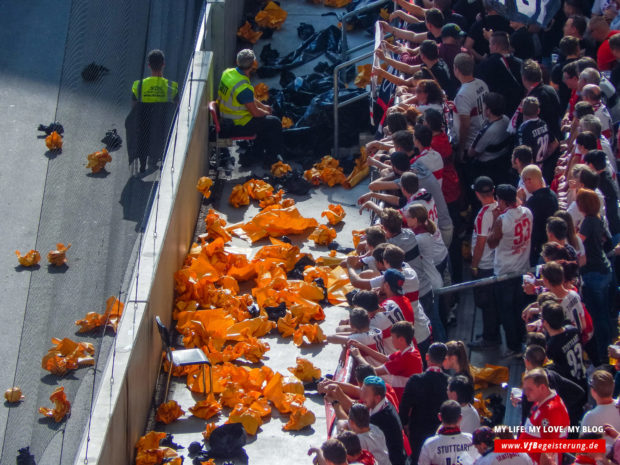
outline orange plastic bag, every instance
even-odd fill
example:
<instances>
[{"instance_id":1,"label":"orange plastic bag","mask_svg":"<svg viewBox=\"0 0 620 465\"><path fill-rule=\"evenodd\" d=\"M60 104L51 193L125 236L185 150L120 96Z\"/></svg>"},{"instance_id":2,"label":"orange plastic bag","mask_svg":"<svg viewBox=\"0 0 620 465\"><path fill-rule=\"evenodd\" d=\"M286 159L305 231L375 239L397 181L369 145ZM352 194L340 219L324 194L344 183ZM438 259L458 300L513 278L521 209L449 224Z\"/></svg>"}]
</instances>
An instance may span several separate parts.
<instances>
[{"instance_id":1,"label":"orange plastic bag","mask_svg":"<svg viewBox=\"0 0 620 465\"><path fill-rule=\"evenodd\" d=\"M292 316L291 312L287 312L285 316L279 318L277 322L277 326L278 330L284 338L293 336L298 324L298 320Z\"/></svg>"},{"instance_id":2,"label":"orange plastic bag","mask_svg":"<svg viewBox=\"0 0 620 465\"><path fill-rule=\"evenodd\" d=\"M354 247L357 248L362 239L363 240L365 236L365 230L353 230L352 233L352 239Z\"/></svg>"},{"instance_id":3,"label":"orange plastic bag","mask_svg":"<svg viewBox=\"0 0 620 465\"><path fill-rule=\"evenodd\" d=\"M231 194L229 198L229 202L233 207L238 208L241 206L249 205L250 201L249 195L244 185L239 184L234 186L232 190Z\"/></svg>"},{"instance_id":4,"label":"orange plastic bag","mask_svg":"<svg viewBox=\"0 0 620 465\"><path fill-rule=\"evenodd\" d=\"M226 231L225 227L227 223L215 210L209 209L207 214L205 218L206 230L206 239L210 240L214 240L220 237L226 244L232 240L232 236Z\"/></svg>"},{"instance_id":5,"label":"orange plastic bag","mask_svg":"<svg viewBox=\"0 0 620 465\"><path fill-rule=\"evenodd\" d=\"M84 319L75 321L76 325L80 326L79 332L81 333L90 331L107 324L115 333L125 305L112 295L106 302L106 310L102 315L95 312L88 312Z\"/></svg>"},{"instance_id":6,"label":"orange plastic bag","mask_svg":"<svg viewBox=\"0 0 620 465\"><path fill-rule=\"evenodd\" d=\"M211 194L210 190L213 184L213 182L211 178L204 176L200 178L199 179L196 187L199 192L201 192L206 199L210 198Z\"/></svg>"},{"instance_id":7,"label":"orange plastic bag","mask_svg":"<svg viewBox=\"0 0 620 465\"><path fill-rule=\"evenodd\" d=\"M77 343L68 338L60 339L52 338L53 347L49 349L47 354L42 358L42 368L58 376L62 376L69 371L85 366L90 366L94 365L94 360L93 356L95 351L93 344L84 342Z\"/></svg>"},{"instance_id":8,"label":"orange plastic bag","mask_svg":"<svg viewBox=\"0 0 620 465\"><path fill-rule=\"evenodd\" d=\"M45 138L45 142L46 146L50 151L61 150L63 145L63 140L61 136L57 131L53 131L52 133Z\"/></svg>"},{"instance_id":9,"label":"orange plastic bag","mask_svg":"<svg viewBox=\"0 0 620 465\"><path fill-rule=\"evenodd\" d=\"M341 8L351 3L351 0L324 0L324 5L327 6L337 8Z\"/></svg>"},{"instance_id":10,"label":"orange plastic bag","mask_svg":"<svg viewBox=\"0 0 620 465\"><path fill-rule=\"evenodd\" d=\"M293 335L293 340L295 345L299 347L305 343L310 344L320 344L325 342L326 338L318 324L314 323L315 324L304 324L300 325L295 331Z\"/></svg>"},{"instance_id":11,"label":"orange plastic bag","mask_svg":"<svg viewBox=\"0 0 620 465\"><path fill-rule=\"evenodd\" d=\"M41 257L39 252L32 249L24 255L20 255L22 254L18 251L14 251L18 258L18 261L21 266L28 267L36 266L40 261Z\"/></svg>"},{"instance_id":12,"label":"orange plastic bag","mask_svg":"<svg viewBox=\"0 0 620 465\"><path fill-rule=\"evenodd\" d=\"M247 433L251 435L255 435L258 429L262 424L262 420L260 414L242 404L238 404L231 413L229 417L228 423L241 423Z\"/></svg>"},{"instance_id":13,"label":"orange plastic bag","mask_svg":"<svg viewBox=\"0 0 620 465\"><path fill-rule=\"evenodd\" d=\"M39 413L46 417L55 419L53 420L58 423L63 420L66 416L70 414L71 409L71 405L64 392L64 387L61 386L56 388L50 397L50 401L54 404L53 408L39 407Z\"/></svg>"},{"instance_id":14,"label":"orange plastic bag","mask_svg":"<svg viewBox=\"0 0 620 465\"><path fill-rule=\"evenodd\" d=\"M274 188L268 183L262 180L258 179L251 179L243 184L248 194L252 199L257 200L262 200L272 195L273 195Z\"/></svg>"},{"instance_id":15,"label":"orange plastic bag","mask_svg":"<svg viewBox=\"0 0 620 465\"><path fill-rule=\"evenodd\" d=\"M203 439L206 443L208 441L212 433L218 426L216 423L207 423L205 426L205 431L202 433ZM209 462L203 462L203 464L207 463ZM216 465L214 463L214 461L212 465ZM210 459L211 461L214 459Z\"/></svg>"},{"instance_id":16,"label":"orange plastic bag","mask_svg":"<svg viewBox=\"0 0 620 465\"><path fill-rule=\"evenodd\" d=\"M272 175L276 177L280 177L291 171L292 171L292 169L290 165L285 163L281 161L278 161L272 165L270 170ZM283 128L284 126L284 118L283 120Z\"/></svg>"},{"instance_id":17,"label":"orange plastic bag","mask_svg":"<svg viewBox=\"0 0 620 465\"><path fill-rule=\"evenodd\" d=\"M299 407L293 408L288 422L283 426L283 430L290 431L297 431L307 427L315 423L316 419L314 414L305 407Z\"/></svg>"},{"instance_id":18,"label":"orange plastic bag","mask_svg":"<svg viewBox=\"0 0 620 465\"><path fill-rule=\"evenodd\" d=\"M294 124L293 120L291 118L284 116L281 121L282 127L283 129L287 129L293 126Z\"/></svg>"},{"instance_id":19,"label":"orange plastic bag","mask_svg":"<svg viewBox=\"0 0 620 465\"><path fill-rule=\"evenodd\" d=\"M221 407L219 403L215 399L212 392L207 399L197 402L194 406L189 408L189 410L192 414L192 415L206 420L220 413Z\"/></svg>"},{"instance_id":20,"label":"orange plastic bag","mask_svg":"<svg viewBox=\"0 0 620 465\"><path fill-rule=\"evenodd\" d=\"M165 424L169 424L173 422L185 414L185 413L176 401L172 400L167 402L160 404L157 410L156 415L156 421L161 422Z\"/></svg>"},{"instance_id":21,"label":"orange plastic bag","mask_svg":"<svg viewBox=\"0 0 620 465\"><path fill-rule=\"evenodd\" d=\"M352 291L353 287L350 283L347 271L339 266L329 271L326 284L328 292L328 301L333 305L347 304L346 294Z\"/></svg>"},{"instance_id":22,"label":"orange plastic bag","mask_svg":"<svg viewBox=\"0 0 620 465\"><path fill-rule=\"evenodd\" d=\"M263 34L262 31L254 31L250 23L247 20L244 25L239 28L237 32L237 36L253 44L257 42Z\"/></svg>"},{"instance_id":23,"label":"orange plastic bag","mask_svg":"<svg viewBox=\"0 0 620 465\"><path fill-rule=\"evenodd\" d=\"M261 102L263 102L269 99L269 87L264 83L258 83L254 88L254 95L257 100Z\"/></svg>"},{"instance_id":24,"label":"orange plastic bag","mask_svg":"<svg viewBox=\"0 0 620 465\"><path fill-rule=\"evenodd\" d=\"M61 243L56 243L57 249L52 251L48 252L47 258L50 264L54 266L61 266L66 265L67 261L66 256L67 251L71 246L70 242L67 246Z\"/></svg>"},{"instance_id":25,"label":"orange plastic bag","mask_svg":"<svg viewBox=\"0 0 620 465\"><path fill-rule=\"evenodd\" d=\"M361 153L359 157L355 159L355 164L354 168L345 181L343 185L347 188L352 188L368 176L370 172L370 168L368 164L367 157L367 153L365 147L360 148Z\"/></svg>"},{"instance_id":26,"label":"orange plastic bag","mask_svg":"<svg viewBox=\"0 0 620 465\"><path fill-rule=\"evenodd\" d=\"M471 371L474 379L475 389L483 389L492 384L499 385L509 382L509 367L486 364L482 367L470 366Z\"/></svg>"},{"instance_id":27,"label":"orange plastic bag","mask_svg":"<svg viewBox=\"0 0 620 465\"><path fill-rule=\"evenodd\" d=\"M329 204L327 210L323 211L321 214L322 217L326 217L328 221L331 225L335 225L342 221L346 214L346 213L341 205Z\"/></svg>"},{"instance_id":28,"label":"orange plastic bag","mask_svg":"<svg viewBox=\"0 0 620 465\"><path fill-rule=\"evenodd\" d=\"M316 245L327 245L335 239L337 234L335 230L326 226L326 225L321 224L309 235L308 239L314 241Z\"/></svg>"},{"instance_id":29,"label":"orange plastic bag","mask_svg":"<svg viewBox=\"0 0 620 465\"><path fill-rule=\"evenodd\" d=\"M112 158L107 149L103 148L102 150L98 151L92 153L87 155L87 163L86 168L91 169L91 173L97 173L104 169L106 164L112 161Z\"/></svg>"},{"instance_id":30,"label":"orange plastic bag","mask_svg":"<svg viewBox=\"0 0 620 465\"><path fill-rule=\"evenodd\" d=\"M253 242L255 242L267 236L278 237L284 235L295 234L299 234L307 229L319 225L315 219L302 217L300 213L295 206L284 208L274 205L274 206L265 208L246 223L242 223L229 227L228 230L236 234Z\"/></svg>"},{"instance_id":31,"label":"orange plastic bag","mask_svg":"<svg viewBox=\"0 0 620 465\"><path fill-rule=\"evenodd\" d=\"M174 465L181 465L181 459L175 450L167 447L160 447L159 442L166 437L166 433L154 432L152 431L141 437L136 444L136 465L157 465L163 463L164 459L168 460L168 463Z\"/></svg>"},{"instance_id":32,"label":"orange plastic bag","mask_svg":"<svg viewBox=\"0 0 620 465\"><path fill-rule=\"evenodd\" d=\"M272 29L280 29L287 17L287 12L278 5L270 0L263 10L259 11L255 18L256 24L261 27Z\"/></svg>"},{"instance_id":33,"label":"orange plastic bag","mask_svg":"<svg viewBox=\"0 0 620 465\"><path fill-rule=\"evenodd\" d=\"M321 370L313 365L310 361L301 357L296 357L296 367L289 367L288 370L295 376L299 379L304 382L310 382L317 379L321 378Z\"/></svg>"},{"instance_id":34,"label":"orange plastic bag","mask_svg":"<svg viewBox=\"0 0 620 465\"><path fill-rule=\"evenodd\" d=\"M366 64L357 66L358 73L354 80L354 84L359 88L365 88L370 82L371 73L372 69L372 64Z\"/></svg>"}]
</instances>

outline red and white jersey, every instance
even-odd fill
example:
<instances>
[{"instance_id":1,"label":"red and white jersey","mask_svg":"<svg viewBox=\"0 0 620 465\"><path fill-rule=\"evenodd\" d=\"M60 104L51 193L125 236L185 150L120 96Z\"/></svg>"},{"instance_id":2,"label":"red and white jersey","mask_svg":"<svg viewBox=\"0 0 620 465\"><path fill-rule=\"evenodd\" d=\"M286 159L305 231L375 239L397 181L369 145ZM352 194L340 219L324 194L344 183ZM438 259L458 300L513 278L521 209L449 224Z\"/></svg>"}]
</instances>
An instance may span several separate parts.
<instances>
[{"instance_id":1,"label":"red and white jersey","mask_svg":"<svg viewBox=\"0 0 620 465\"><path fill-rule=\"evenodd\" d=\"M601 134L610 141L612 141L613 135L613 124L612 119L609 112L607 108L604 104L600 103L593 106L594 112L594 116L598 117L601 123Z\"/></svg>"},{"instance_id":2,"label":"red and white jersey","mask_svg":"<svg viewBox=\"0 0 620 465\"><path fill-rule=\"evenodd\" d=\"M423 369L422 359L418 350L412 344L405 349L389 355L389 360L385 362L384 367L389 374L381 375L385 382L391 385L400 401L404 392L405 386L409 379L412 375L422 373Z\"/></svg>"},{"instance_id":3,"label":"red and white jersey","mask_svg":"<svg viewBox=\"0 0 620 465\"><path fill-rule=\"evenodd\" d=\"M420 286L418 276L414 269L409 266L405 261L400 270L405 277L405 280L402 287L406 297L409 299L412 306L416 306L419 298L419 288ZM384 281L383 275L381 275L370 279L370 286L374 289L381 287Z\"/></svg>"},{"instance_id":4,"label":"red and white jersey","mask_svg":"<svg viewBox=\"0 0 620 465\"><path fill-rule=\"evenodd\" d=\"M531 413L524 426L524 431L519 435L519 439L554 439L565 438L568 436L567 432L570 421L568 413L564 403L560 397L554 390L551 390L551 394L540 403L535 403L531 410ZM540 453L530 453L529 456L537 464L540 458ZM562 427L560 432L556 427Z\"/></svg>"},{"instance_id":5,"label":"red and white jersey","mask_svg":"<svg viewBox=\"0 0 620 465\"><path fill-rule=\"evenodd\" d=\"M429 147L421 151L421 153L410 160L411 165L412 169L416 164L421 164L425 167L430 171L431 171L441 186L442 184L444 164L441 155L436 151Z\"/></svg>"},{"instance_id":6,"label":"red and white jersey","mask_svg":"<svg viewBox=\"0 0 620 465\"><path fill-rule=\"evenodd\" d=\"M380 329L382 332L384 349L387 356L397 351L396 350L392 342L391 333L391 329L394 324L399 321L404 321L405 317L397 303L391 300L387 300L381 305L382 309L375 313L370 319L370 326Z\"/></svg>"},{"instance_id":7,"label":"red and white jersey","mask_svg":"<svg viewBox=\"0 0 620 465\"><path fill-rule=\"evenodd\" d=\"M493 228L493 216L492 212L497 206L497 202L494 202L483 206L478 213L475 219L471 245L472 251L475 249L478 236L487 238ZM481 258L477 268L488 270L493 269L494 250L492 249L485 242L485 244Z\"/></svg>"},{"instance_id":8,"label":"red and white jersey","mask_svg":"<svg viewBox=\"0 0 620 465\"><path fill-rule=\"evenodd\" d=\"M532 465L533 463L530 457L524 453L498 453L491 451L480 457L474 462L474 465Z\"/></svg>"},{"instance_id":9,"label":"red and white jersey","mask_svg":"<svg viewBox=\"0 0 620 465\"><path fill-rule=\"evenodd\" d=\"M437 209L436 204L432 196L429 192L422 188L420 189L410 197L408 198L405 206L400 210L402 215L404 217L409 207L414 204L419 204L423 205L426 209L428 213L428 218L438 225L438 213Z\"/></svg>"},{"instance_id":10,"label":"red and white jersey","mask_svg":"<svg viewBox=\"0 0 620 465\"><path fill-rule=\"evenodd\" d=\"M529 267L529 260L531 245L531 237L533 218L531 211L526 207L522 206L518 206L513 208L509 208L499 216L502 224L502 237L498 245L495 250L494 265L494 272L497 276L507 273L526 272Z\"/></svg>"},{"instance_id":11,"label":"red and white jersey","mask_svg":"<svg viewBox=\"0 0 620 465\"><path fill-rule=\"evenodd\" d=\"M571 290L561 301L561 305L563 309L565 319L569 320L578 330L580 334L584 331L585 321L585 313L580 296L577 292Z\"/></svg>"},{"instance_id":12,"label":"red and white jersey","mask_svg":"<svg viewBox=\"0 0 620 465\"><path fill-rule=\"evenodd\" d=\"M383 343L383 338L382 333L380 329L374 327L370 327L368 331L363 333L353 333L349 335L349 339L355 340L365 345L378 352L385 354L385 349Z\"/></svg>"},{"instance_id":13,"label":"red and white jersey","mask_svg":"<svg viewBox=\"0 0 620 465\"><path fill-rule=\"evenodd\" d=\"M418 465L472 465L479 454L472 444L472 435L468 433L461 433L454 434L438 434L428 438L423 444L418 461Z\"/></svg>"}]
</instances>

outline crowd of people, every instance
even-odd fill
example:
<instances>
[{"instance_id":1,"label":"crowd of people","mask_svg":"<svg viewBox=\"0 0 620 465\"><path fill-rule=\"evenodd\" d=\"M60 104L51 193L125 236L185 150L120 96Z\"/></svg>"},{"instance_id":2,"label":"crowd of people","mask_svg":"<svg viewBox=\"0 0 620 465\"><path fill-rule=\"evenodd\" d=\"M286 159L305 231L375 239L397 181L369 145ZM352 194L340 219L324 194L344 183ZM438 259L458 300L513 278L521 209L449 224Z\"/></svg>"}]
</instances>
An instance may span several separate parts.
<instances>
[{"instance_id":1,"label":"crowd of people","mask_svg":"<svg viewBox=\"0 0 620 465\"><path fill-rule=\"evenodd\" d=\"M366 146L375 175L368 192L358 199L361 210L370 210L372 220L354 254L344 262L355 290L350 296L351 314L327 340L345 346L355 362L354 378L348 382L320 381L319 390L333 406L337 420L331 439L310 452L317 464L442 465L488 465L508 461L512 465L620 462L619 378L609 357L620 359L620 346L615 345L618 324L616 256L620 255L620 223L617 172L620 66L620 18L615 1L565 0L552 22L544 27L507 19L494 3L483 0L396 0L398 7L379 27L388 37L374 53L383 66L373 68L373 76L390 83L393 92L375 139ZM494 450L494 440L513 436L480 416L474 405L474 383L466 346L473 350L502 350L503 361L523 359L525 370L521 385L513 388L509 401L522 409L523 438L565 438L568 428L546 433L531 426L598 426L601 431L580 437L606 439L607 453L581 455L520 453L500 454ZM448 330L455 321L456 297L436 294L436 290L450 284L496 276L496 283L474 288L474 302L482 316L482 332L471 341L448 341Z\"/></svg>"}]
</instances>

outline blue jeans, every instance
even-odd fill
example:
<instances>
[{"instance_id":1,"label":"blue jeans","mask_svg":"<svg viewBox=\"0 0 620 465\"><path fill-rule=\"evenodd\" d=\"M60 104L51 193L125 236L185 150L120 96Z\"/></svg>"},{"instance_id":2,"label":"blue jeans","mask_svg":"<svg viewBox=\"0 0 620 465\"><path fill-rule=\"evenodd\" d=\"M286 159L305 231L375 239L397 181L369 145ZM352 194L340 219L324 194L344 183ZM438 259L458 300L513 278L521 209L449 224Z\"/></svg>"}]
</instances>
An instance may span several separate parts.
<instances>
[{"instance_id":1,"label":"blue jeans","mask_svg":"<svg viewBox=\"0 0 620 465\"><path fill-rule=\"evenodd\" d=\"M445 342L447 339L447 335L439 314L439 309L438 305L435 305L434 301L439 299L433 299L433 292L431 291L418 299L425 313L430 320L432 327L433 342Z\"/></svg>"},{"instance_id":2,"label":"blue jeans","mask_svg":"<svg viewBox=\"0 0 620 465\"><path fill-rule=\"evenodd\" d=\"M612 322L610 318L610 289L612 273L587 272L582 275L583 286L582 287L583 301L592 318L593 322L597 351L601 360L607 359L607 346L611 343L612 335Z\"/></svg>"}]
</instances>

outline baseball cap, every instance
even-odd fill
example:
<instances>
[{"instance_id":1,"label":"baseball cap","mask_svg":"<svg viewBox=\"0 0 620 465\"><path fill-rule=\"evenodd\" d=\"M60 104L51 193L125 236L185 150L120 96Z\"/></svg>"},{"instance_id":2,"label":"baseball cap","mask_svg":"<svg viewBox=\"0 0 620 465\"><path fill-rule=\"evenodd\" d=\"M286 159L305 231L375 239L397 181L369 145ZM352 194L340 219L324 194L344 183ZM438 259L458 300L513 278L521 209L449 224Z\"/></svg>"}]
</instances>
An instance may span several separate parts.
<instances>
[{"instance_id":1,"label":"baseball cap","mask_svg":"<svg viewBox=\"0 0 620 465\"><path fill-rule=\"evenodd\" d=\"M472 437L472 443L476 445L481 444L493 445L494 440L495 438L495 434L492 429L487 426L483 426L478 428L473 432Z\"/></svg>"},{"instance_id":2,"label":"baseball cap","mask_svg":"<svg viewBox=\"0 0 620 465\"><path fill-rule=\"evenodd\" d=\"M404 283L405 278L403 274L399 271L395 269L391 268L385 271L383 275L385 282L389 285L391 289L395 294L402 295L403 293L402 287Z\"/></svg>"},{"instance_id":3,"label":"baseball cap","mask_svg":"<svg viewBox=\"0 0 620 465\"><path fill-rule=\"evenodd\" d=\"M517 191L515 187L511 185L507 184L501 184L496 187L495 192L497 198L506 202L512 203L516 202L517 196Z\"/></svg>"},{"instance_id":4,"label":"baseball cap","mask_svg":"<svg viewBox=\"0 0 620 465\"><path fill-rule=\"evenodd\" d=\"M447 23L442 27L441 32L441 37L450 37L459 38L465 36L465 32L455 23Z\"/></svg>"},{"instance_id":5,"label":"baseball cap","mask_svg":"<svg viewBox=\"0 0 620 465\"><path fill-rule=\"evenodd\" d=\"M494 189L494 183L492 179L486 176L480 176L474 180L474 184L471 186L474 191L483 194L492 193Z\"/></svg>"}]
</instances>

